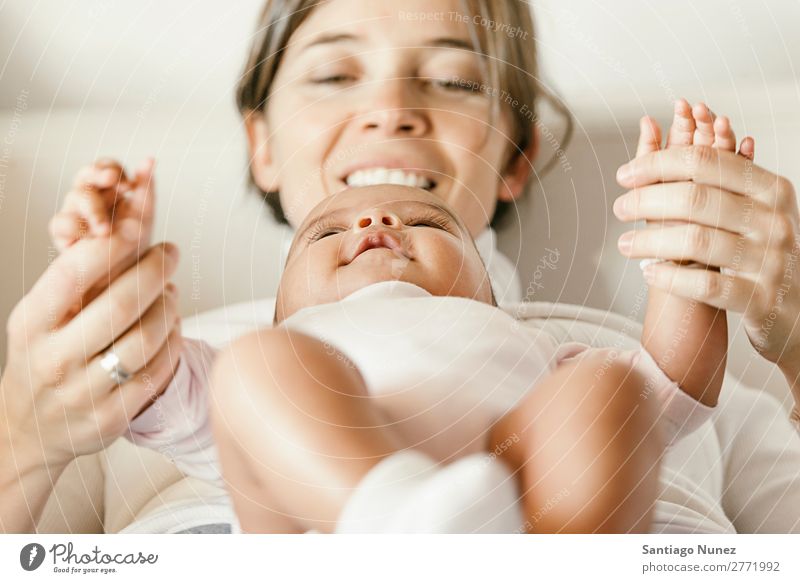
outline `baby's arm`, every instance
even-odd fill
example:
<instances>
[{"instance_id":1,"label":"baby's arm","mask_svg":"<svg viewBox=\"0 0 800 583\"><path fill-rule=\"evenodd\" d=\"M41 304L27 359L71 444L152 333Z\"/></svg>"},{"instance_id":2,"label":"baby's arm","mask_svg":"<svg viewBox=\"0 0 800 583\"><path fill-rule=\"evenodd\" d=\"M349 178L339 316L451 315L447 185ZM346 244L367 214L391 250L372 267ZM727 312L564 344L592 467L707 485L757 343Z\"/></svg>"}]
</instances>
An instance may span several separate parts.
<instances>
[{"instance_id":1,"label":"baby's arm","mask_svg":"<svg viewBox=\"0 0 800 583\"><path fill-rule=\"evenodd\" d=\"M222 485L217 454L212 435L209 414L208 380L217 351L204 342L198 340L184 339L179 364L174 376L167 389L157 401L132 421L125 436L135 444L161 453L174 462L185 475Z\"/></svg>"},{"instance_id":2,"label":"baby's arm","mask_svg":"<svg viewBox=\"0 0 800 583\"><path fill-rule=\"evenodd\" d=\"M688 394L705 405L716 406L725 371L728 343L726 312L700 302L673 295L662 289L651 287L648 293L648 304L645 317L642 344L658 364L660 368ZM723 117L715 118L704 104L698 104L692 109L684 99L676 103L674 120L666 146L704 145L735 151L736 140L728 119ZM660 149L660 136L657 126L647 117L643 122L637 156ZM746 138L739 153L753 159L753 141ZM690 262L683 263L702 270L708 267Z\"/></svg>"}]
</instances>

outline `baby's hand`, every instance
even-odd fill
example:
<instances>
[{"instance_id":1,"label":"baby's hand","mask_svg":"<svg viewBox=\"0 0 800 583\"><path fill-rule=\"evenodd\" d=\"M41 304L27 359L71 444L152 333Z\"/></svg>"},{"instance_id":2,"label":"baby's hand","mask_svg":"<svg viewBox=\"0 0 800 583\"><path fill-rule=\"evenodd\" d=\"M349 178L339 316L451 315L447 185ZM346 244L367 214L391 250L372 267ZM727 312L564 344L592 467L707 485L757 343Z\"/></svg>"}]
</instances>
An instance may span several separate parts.
<instances>
[{"instance_id":1,"label":"baby's hand","mask_svg":"<svg viewBox=\"0 0 800 583\"><path fill-rule=\"evenodd\" d=\"M153 159L147 159L138 167L132 180L128 178L123 167L116 161L105 159L83 168L77 173L72 189L67 193L62 209L50 220L50 234L56 248L61 251L86 236L99 237L111 235L112 230L121 232L127 238L140 240L140 249L148 245L152 228L154 200L153 190Z\"/></svg>"}]
</instances>

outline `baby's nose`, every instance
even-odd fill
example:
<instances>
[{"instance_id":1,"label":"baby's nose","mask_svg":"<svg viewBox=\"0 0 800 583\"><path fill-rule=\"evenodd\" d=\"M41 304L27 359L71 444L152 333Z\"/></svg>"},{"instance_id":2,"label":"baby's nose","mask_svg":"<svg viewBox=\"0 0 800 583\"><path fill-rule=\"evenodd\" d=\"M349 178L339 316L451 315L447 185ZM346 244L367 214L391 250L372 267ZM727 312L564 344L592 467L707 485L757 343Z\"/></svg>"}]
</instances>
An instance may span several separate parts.
<instances>
[{"instance_id":1,"label":"baby's nose","mask_svg":"<svg viewBox=\"0 0 800 583\"><path fill-rule=\"evenodd\" d=\"M354 227L356 231L362 230L374 226L384 226L392 228L400 228L402 223L399 217L390 211L382 209L371 209L358 215Z\"/></svg>"}]
</instances>

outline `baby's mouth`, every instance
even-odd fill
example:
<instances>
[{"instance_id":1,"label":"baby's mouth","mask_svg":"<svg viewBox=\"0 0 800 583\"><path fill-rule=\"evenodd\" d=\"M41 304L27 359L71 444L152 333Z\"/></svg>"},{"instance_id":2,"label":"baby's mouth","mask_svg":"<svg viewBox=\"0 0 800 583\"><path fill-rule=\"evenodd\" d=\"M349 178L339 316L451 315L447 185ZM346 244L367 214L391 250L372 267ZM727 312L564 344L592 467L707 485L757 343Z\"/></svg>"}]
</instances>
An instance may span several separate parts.
<instances>
[{"instance_id":1,"label":"baby's mouth","mask_svg":"<svg viewBox=\"0 0 800 583\"><path fill-rule=\"evenodd\" d=\"M386 230L381 229L369 232L360 238L355 248L348 258L345 264L349 264L360 255L368 251L376 249L386 249L391 251L395 254L407 259L411 259L410 255L406 252L400 239L397 235Z\"/></svg>"}]
</instances>

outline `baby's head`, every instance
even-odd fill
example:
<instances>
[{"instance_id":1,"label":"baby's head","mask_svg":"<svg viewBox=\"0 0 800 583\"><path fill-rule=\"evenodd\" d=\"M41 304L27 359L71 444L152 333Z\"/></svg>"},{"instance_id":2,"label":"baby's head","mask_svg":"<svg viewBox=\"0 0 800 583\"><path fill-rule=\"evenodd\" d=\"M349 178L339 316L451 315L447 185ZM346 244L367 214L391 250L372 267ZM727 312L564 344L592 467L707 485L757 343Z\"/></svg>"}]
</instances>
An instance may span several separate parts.
<instances>
[{"instance_id":1,"label":"baby's head","mask_svg":"<svg viewBox=\"0 0 800 583\"><path fill-rule=\"evenodd\" d=\"M435 296L455 296L469 298L496 305L487 272L466 226L438 197L422 189L393 185L377 185L350 189L324 200L313 209L297 230L287 259L278 290L275 320L277 324L301 308L336 301L370 284L391 280L409 282L423 288Z\"/></svg>"}]
</instances>

